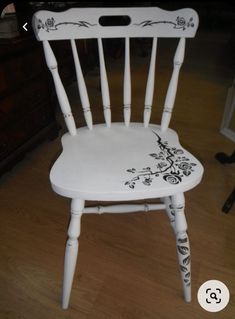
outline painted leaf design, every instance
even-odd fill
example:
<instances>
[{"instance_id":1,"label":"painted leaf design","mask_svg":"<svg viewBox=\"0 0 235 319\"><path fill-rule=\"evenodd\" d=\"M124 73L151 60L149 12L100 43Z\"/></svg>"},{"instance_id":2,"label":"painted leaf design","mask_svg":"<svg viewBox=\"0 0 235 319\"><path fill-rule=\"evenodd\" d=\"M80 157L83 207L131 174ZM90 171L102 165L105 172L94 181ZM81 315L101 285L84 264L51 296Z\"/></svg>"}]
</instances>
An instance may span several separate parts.
<instances>
[{"instance_id":1,"label":"painted leaf design","mask_svg":"<svg viewBox=\"0 0 235 319\"><path fill-rule=\"evenodd\" d=\"M180 267L181 271L186 272L187 272L187 267L180 265Z\"/></svg>"},{"instance_id":2,"label":"painted leaf design","mask_svg":"<svg viewBox=\"0 0 235 319\"><path fill-rule=\"evenodd\" d=\"M189 279L184 279L185 284L186 283L189 282Z\"/></svg>"},{"instance_id":3,"label":"painted leaf design","mask_svg":"<svg viewBox=\"0 0 235 319\"><path fill-rule=\"evenodd\" d=\"M189 278L190 276L190 272L189 272L185 274L185 278Z\"/></svg>"},{"instance_id":4,"label":"painted leaf design","mask_svg":"<svg viewBox=\"0 0 235 319\"><path fill-rule=\"evenodd\" d=\"M168 165L164 162L160 162L158 165L159 168L163 168L164 167Z\"/></svg>"},{"instance_id":5,"label":"painted leaf design","mask_svg":"<svg viewBox=\"0 0 235 319\"><path fill-rule=\"evenodd\" d=\"M184 265L188 265L190 262L190 256L187 256L187 257L183 259L183 263Z\"/></svg>"},{"instance_id":6,"label":"painted leaf design","mask_svg":"<svg viewBox=\"0 0 235 319\"><path fill-rule=\"evenodd\" d=\"M183 171L183 174L186 176L188 176L192 173L189 171Z\"/></svg>"},{"instance_id":7,"label":"painted leaf design","mask_svg":"<svg viewBox=\"0 0 235 319\"><path fill-rule=\"evenodd\" d=\"M183 154L183 151L180 149L178 149L174 151L174 154L178 155Z\"/></svg>"},{"instance_id":8,"label":"painted leaf design","mask_svg":"<svg viewBox=\"0 0 235 319\"><path fill-rule=\"evenodd\" d=\"M136 172L136 169L134 168L130 168L132 169L127 169L127 172L134 173Z\"/></svg>"},{"instance_id":9,"label":"painted leaf design","mask_svg":"<svg viewBox=\"0 0 235 319\"><path fill-rule=\"evenodd\" d=\"M175 208L178 210L181 210L185 207L182 205L177 205Z\"/></svg>"},{"instance_id":10,"label":"painted leaf design","mask_svg":"<svg viewBox=\"0 0 235 319\"><path fill-rule=\"evenodd\" d=\"M180 243L185 243L189 240L188 239L187 237L183 238L179 238L178 241Z\"/></svg>"},{"instance_id":11,"label":"painted leaf design","mask_svg":"<svg viewBox=\"0 0 235 319\"><path fill-rule=\"evenodd\" d=\"M155 158L159 156L155 153L152 153L148 155L152 156L150 157L155 157Z\"/></svg>"},{"instance_id":12,"label":"painted leaf design","mask_svg":"<svg viewBox=\"0 0 235 319\"><path fill-rule=\"evenodd\" d=\"M178 250L180 254L185 255L187 254L189 250L188 247L184 246L181 246L177 245Z\"/></svg>"}]
</instances>

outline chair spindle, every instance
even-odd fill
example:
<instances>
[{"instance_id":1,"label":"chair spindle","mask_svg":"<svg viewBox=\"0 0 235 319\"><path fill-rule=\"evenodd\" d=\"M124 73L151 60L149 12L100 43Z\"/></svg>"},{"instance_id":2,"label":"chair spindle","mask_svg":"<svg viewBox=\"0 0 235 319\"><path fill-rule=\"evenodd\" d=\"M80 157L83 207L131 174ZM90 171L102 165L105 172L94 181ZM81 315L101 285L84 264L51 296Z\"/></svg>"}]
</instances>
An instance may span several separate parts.
<instances>
[{"instance_id":1,"label":"chair spindle","mask_svg":"<svg viewBox=\"0 0 235 319\"><path fill-rule=\"evenodd\" d=\"M102 97L104 112L104 116L107 127L110 127L111 125L111 116L110 103L109 88L108 83L106 70L104 58L104 54L103 50L102 39L100 38L98 38L98 48L99 56L100 68L101 88Z\"/></svg>"},{"instance_id":2,"label":"chair spindle","mask_svg":"<svg viewBox=\"0 0 235 319\"><path fill-rule=\"evenodd\" d=\"M131 85L130 66L130 40L128 36L126 39L125 37L125 56L124 75L124 89L123 94L124 114L124 121L126 126L128 127L130 122L131 110Z\"/></svg>"},{"instance_id":3,"label":"chair spindle","mask_svg":"<svg viewBox=\"0 0 235 319\"><path fill-rule=\"evenodd\" d=\"M147 82L146 89L145 99L144 116L144 127L148 127L148 126L150 119L152 106L154 90L155 74L156 55L157 47L157 39L155 36L153 39L151 56Z\"/></svg>"},{"instance_id":4,"label":"chair spindle","mask_svg":"<svg viewBox=\"0 0 235 319\"><path fill-rule=\"evenodd\" d=\"M180 38L176 51L174 58L174 67L171 79L168 88L164 105L162 117L161 122L161 129L162 131L166 131L169 125L173 108L175 100L177 89L178 80L179 74L180 69L184 59L185 45L185 38Z\"/></svg>"},{"instance_id":5,"label":"chair spindle","mask_svg":"<svg viewBox=\"0 0 235 319\"><path fill-rule=\"evenodd\" d=\"M63 114L65 119L65 122L69 132L72 136L77 134L75 122L73 117L67 95L58 72L57 63L55 56L50 45L48 41L43 41L43 45L46 62L48 67L52 74L57 95L58 100Z\"/></svg>"},{"instance_id":6,"label":"chair spindle","mask_svg":"<svg viewBox=\"0 0 235 319\"><path fill-rule=\"evenodd\" d=\"M87 91L86 85L84 79L78 54L76 44L74 39L71 39L71 44L72 50L75 66L77 79L79 92L82 106L86 123L89 129L91 130L92 128L92 117L90 108L90 104Z\"/></svg>"}]
</instances>

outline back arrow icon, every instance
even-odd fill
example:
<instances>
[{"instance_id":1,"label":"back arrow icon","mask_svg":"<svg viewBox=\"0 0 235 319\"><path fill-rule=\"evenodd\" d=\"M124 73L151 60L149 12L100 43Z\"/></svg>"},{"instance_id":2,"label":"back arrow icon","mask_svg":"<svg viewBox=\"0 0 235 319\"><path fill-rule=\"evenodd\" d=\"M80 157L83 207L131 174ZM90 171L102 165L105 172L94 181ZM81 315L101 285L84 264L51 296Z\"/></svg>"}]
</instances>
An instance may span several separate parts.
<instances>
[{"instance_id":1,"label":"back arrow icon","mask_svg":"<svg viewBox=\"0 0 235 319\"><path fill-rule=\"evenodd\" d=\"M27 30L26 25L29 23L26 22L23 26L24 30L27 31L28 31L28 28Z\"/></svg>"}]
</instances>

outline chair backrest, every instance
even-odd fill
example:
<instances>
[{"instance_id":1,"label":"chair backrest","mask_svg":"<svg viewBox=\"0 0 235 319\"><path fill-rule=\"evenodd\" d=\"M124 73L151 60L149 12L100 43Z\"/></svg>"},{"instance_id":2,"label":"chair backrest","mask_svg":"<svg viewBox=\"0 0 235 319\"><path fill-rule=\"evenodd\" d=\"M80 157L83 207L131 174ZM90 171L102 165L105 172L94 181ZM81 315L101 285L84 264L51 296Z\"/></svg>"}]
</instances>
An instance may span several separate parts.
<instances>
[{"instance_id":1,"label":"chair backrest","mask_svg":"<svg viewBox=\"0 0 235 319\"><path fill-rule=\"evenodd\" d=\"M87 39L96 38L98 43L98 51L99 55L101 90L105 122L109 128L111 124L111 116L109 88L106 71L103 47L102 38L125 38L125 51L123 96L124 120L127 127L129 125L131 112L131 90L130 55L130 38L153 38L151 55L146 87L144 111L144 126L147 127L150 120L154 89L155 67L158 38L179 38L179 42L175 54L173 64L173 71L166 95L161 122L161 128L163 131L167 129L169 124L174 104L177 88L179 72L184 59L185 43L185 38L189 38L194 37L198 26L198 14L192 9L182 9L175 11L168 11L155 7L146 7L134 8L127 7L123 8L75 8L62 12L55 12L43 10L35 13L32 21L35 34L38 40L43 42L44 51L47 65L52 74L59 103L64 116L67 127L71 135L76 135L76 128L69 101L57 70L57 62L49 42L51 40L70 40L75 66L80 96L86 122L89 129L92 129L92 117L89 100L77 50L75 39ZM109 26L105 21L108 17L111 22Z\"/></svg>"}]
</instances>

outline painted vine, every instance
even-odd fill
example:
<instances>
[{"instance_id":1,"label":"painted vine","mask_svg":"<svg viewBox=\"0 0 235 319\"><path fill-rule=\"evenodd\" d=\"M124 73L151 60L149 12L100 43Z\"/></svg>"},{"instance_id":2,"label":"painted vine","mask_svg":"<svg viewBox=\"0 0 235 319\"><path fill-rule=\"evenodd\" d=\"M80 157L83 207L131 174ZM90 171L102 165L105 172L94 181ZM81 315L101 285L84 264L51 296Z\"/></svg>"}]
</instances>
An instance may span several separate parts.
<instances>
[{"instance_id":1,"label":"painted vine","mask_svg":"<svg viewBox=\"0 0 235 319\"><path fill-rule=\"evenodd\" d=\"M169 147L167 141L163 142L161 138L157 133L153 131L157 138L157 144L160 150L158 153L152 153L148 155L152 157L156 160L156 164L155 169L149 167L145 167L138 171L136 168L130 168L126 171L136 176L125 182L125 185L132 189L134 189L137 182L141 182L146 186L150 186L155 178L161 178L168 183L173 184L177 184L181 183L183 178L189 176L194 170L195 163L190 162L189 158L184 156L184 150L173 147Z\"/></svg>"},{"instance_id":2,"label":"painted vine","mask_svg":"<svg viewBox=\"0 0 235 319\"><path fill-rule=\"evenodd\" d=\"M37 29L43 29L47 32L58 30L58 26L63 25L74 25L80 27L84 27L88 28L92 26L94 26L97 24L92 24L86 21L70 22L64 22L56 23L55 19L52 17L45 20L47 21L43 22L40 18L38 21Z\"/></svg>"},{"instance_id":3,"label":"painted vine","mask_svg":"<svg viewBox=\"0 0 235 319\"><path fill-rule=\"evenodd\" d=\"M187 22L186 19L183 17L179 17L179 15L176 19L176 21L165 21L167 20L158 21L146 20L139 23L134 24L142 27L151 26L159 24L168 24L172 25L174 29L180 29L184 31L185 30L190 27L194 27L193 18L192 16Z\"/></svg>"}]
</instances>

